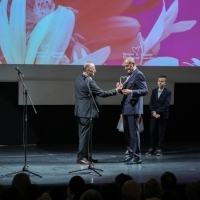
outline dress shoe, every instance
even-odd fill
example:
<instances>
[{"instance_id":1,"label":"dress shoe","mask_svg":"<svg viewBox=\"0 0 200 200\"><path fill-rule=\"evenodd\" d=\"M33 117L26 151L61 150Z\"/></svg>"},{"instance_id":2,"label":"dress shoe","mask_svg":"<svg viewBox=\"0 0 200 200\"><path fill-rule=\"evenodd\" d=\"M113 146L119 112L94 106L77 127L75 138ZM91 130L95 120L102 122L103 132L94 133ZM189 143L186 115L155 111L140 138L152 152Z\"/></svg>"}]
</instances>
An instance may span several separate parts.
<instances>
[{"instance_id":1,"label":"dress shoe","mask_svg":"<svg viewBox=\"0 0 200 200\"><path fill-rule=\"evenodd\" d=\"M146 153L146 155L150 155L155 154L155 150L152 148L150 148Z\"/></svg>"},{"instance_id":2,"label":"dress shoe","mask_svg":"<svg viewBox=\"0 0 200 200\"><path fill-rule=\"evenodd\" d=\"M92 159L94 158L89 157L89 161L91 161L93 163L98 163L98 160L96 159Z\"/></svg>"},{"instance_id":3,"label":"dress shoe","mask_svg":"<svg viewBox=\"0 0 200 200\"><path fill-rule=\"evenodd\" d=\"M127 149L125 152L125 155L129 155L129 153Z\"/></svg>"},{"instance_id":4,"label":"dress shoe","mask_svg":"<svg viewBox=\"0 0 200 200\"><path fill-rule=\"evenodd\" d=\"M142 160L140 159L133 159L127 162L125 162L125 165L130 165L137 164L141 164L142 162Z\"/></svg>"},{"instance_id":5,"label":"dress shoe","mask_svg":"<svg viewBox=\"0 0 200 200\"><path fill-rule=\"evenodd\" d=\"M161 151L160 149L156 151L156 156L162 156L162 149Z\"/></svg>"},{"instance_id":6,"label":"dress shoe","mask_svg":"<svg viewBox=\"0 0 200 200\"><path fill-rule=\"evenodd\" d=\"M83 164L90 165L92 163L85 158L80 158L82 159L77 159L77 164Z\"/></svg>"},{"instance_id":7,"label":"dress shoe","mask_svg":"<svg viewBox=\"0 0 200 200\"><path fill-rule=\"evenodd\" d=\"M118 162L127 162L133 160L133 155L129 155L125 160L121 160Z\"/></svg>"}]
</instances>

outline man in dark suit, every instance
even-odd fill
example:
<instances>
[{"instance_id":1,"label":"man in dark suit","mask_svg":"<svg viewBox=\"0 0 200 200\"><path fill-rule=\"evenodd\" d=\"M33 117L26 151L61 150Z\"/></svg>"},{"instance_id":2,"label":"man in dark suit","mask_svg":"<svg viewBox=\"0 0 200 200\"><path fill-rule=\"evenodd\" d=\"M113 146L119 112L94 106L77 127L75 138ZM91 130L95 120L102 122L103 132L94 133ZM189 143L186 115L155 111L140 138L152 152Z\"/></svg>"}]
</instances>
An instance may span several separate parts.
<instances>
[{"instance_id":1,"label":"man in dark suit","mask_svg":"<svg viewBox=\"0 0 200 200\"><path fill-rule=\"evenodd\" d=\"M91 132L93 125L93 118L97 118L99 117L98 110L98 101L97 97L107 97L116 95L122 88L122 86L118 83L117 82L116 87L118 88L105 91L98 87L96 83L91 77L95 74L96 70L95 65L91 62L86 62L84 66L83 67L83 74L79 75L76 79L74 87L75 87L75 99L76 97L75 109L74 113L77 118L79 130L79 145L77 159L77 163L80 164L91 164L91 162L97 162L97 160L92 159L89 154L91 153L91 149L89 149L91 145L89 145L90 141Z\"/></svg>"},{"instance_id":2,"label":"man in dark suit","mask_svg":"<svg viewBox=\"0 0 200 200\"><path fill-rule=\"evenodd\" d=\"M123 89L122 91L123 95L121 103L121 114L123 114L123 118L124 132L125 140L129 154L129 156L124 160L119 162L123 162L128 165L131 164L138 164L142 163L141 156L140 145L140 141L139 126L138 119L139 115L143 113L143 98L147 93L148 95L148 90L145 77L144 75L136 66L134 58L130 57L126 57L124 61L124 66L127 73L128 74L126 82L123 85Z\"/></svg>"},{"instance_id":3,"label":"man in dark suit","mask_svg":"<svg viewBox=\"0 0 200 200\"><path fill-rule=\"evenodd\" d=\"M150 101L149 105L151 113L150 126L150 149L146 152L147 155L156 154L157 156L161 156L164 145L164 139L166 127L166 123L169 116L169 108L171 97L171 92L170 90L166 88L167 83L167 79L165 75L160 75L158 78L158 88L153 89L152 92ZM156 140L158 134L158 147L156 150Z\"/></svg>"}]
</instances>

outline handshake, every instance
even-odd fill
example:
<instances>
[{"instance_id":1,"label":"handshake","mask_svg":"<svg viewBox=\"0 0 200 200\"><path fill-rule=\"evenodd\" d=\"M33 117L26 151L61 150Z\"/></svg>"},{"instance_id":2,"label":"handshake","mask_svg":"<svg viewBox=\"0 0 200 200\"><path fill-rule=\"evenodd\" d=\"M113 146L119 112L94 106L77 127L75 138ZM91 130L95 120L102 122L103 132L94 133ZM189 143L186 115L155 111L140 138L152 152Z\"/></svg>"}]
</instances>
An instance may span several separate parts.
<instances>
[{"instance_id":1,"label":"handshake","mask_svg":"<svg viewBox=\"0 0 200 200\"><path fill-rule=\"evenodd\" d=\"M122 84L118 82L116 84L116 90L119 92L125 94L123 95L128 95L132 93L132 90L127 89L123 89L123 84Z\"/></svg>"}]
</instances>

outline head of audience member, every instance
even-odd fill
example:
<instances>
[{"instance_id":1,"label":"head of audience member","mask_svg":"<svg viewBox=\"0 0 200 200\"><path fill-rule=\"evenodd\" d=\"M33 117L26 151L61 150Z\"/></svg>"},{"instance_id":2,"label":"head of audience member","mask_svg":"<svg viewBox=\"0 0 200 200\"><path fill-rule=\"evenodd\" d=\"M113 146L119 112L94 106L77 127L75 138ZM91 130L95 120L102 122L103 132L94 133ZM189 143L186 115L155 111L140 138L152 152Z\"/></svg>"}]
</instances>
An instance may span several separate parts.
<instances>
[{"instance_id":1,"label":"head of audience member","mask_svg":"<svg viewBox=\"0 0 200 200\"><path fill-rule=\"evenodd\" d=\"M101 187L99 191L103 198L103 200L121 200L122 198L122 192L121 187L118 183L114 182L113 183L109 183L105 184Z\"/></svg>"},{"instance_id":2,"label":"head of audience member","mask_svg":"<svg viewBox=\"0 0 200 200\"><path fill-rule=\"evenodd\" d=\"M49 194L52 200L66 200L66 196L64 190L62 188L58 187L54 187L50 189Z\"/></svg>"},{"instance_id":3,"label":"head of audience member","mask_svg":"<svg viewBox=\"0 0 200 200\"><path fill-rule=\"evenodd\" d=\"M200 183L196 182L192 182L194 183L189 183L186 187L186 192L188 199L189 200L199 200L200 198Z\"/></svg>"},{"instance_id":4,"label":"head of audience member","mask_svg":"<svg viewBox=\"0 0 200 200\"><path fill-rule=\"evenodd\" d=\"M25 198L23 194L18 188L14 186L10 186L10 187L3 189L0 194L0 199L3 200L25 200Z\"/></svg>"},{"instance_id":5,"label":"head of audience member","mask_svg":"<svg viewBox=\"0 0 200 200\"><path fill-rule=\"evenodd\" d=\"M82 193L88 190L97 190L98 191L100 187L101 186L90 183L86 183L83 188Z\"/></svg>"},{"instance_id":6,"label":"head of audience member","mask_svg":"<svg viewBox=\"0 0 200 200\"><path fill-rule=\"evenodd\" d=\"M88 62L85 63L83 67L83 72L90 77L94 76L96 72L96 68L94 64L94 63L88 61Z\"/></svg>"},{"instance_id":7,"label":"head of audience member","mask_svg":"<svg viewBox=\"0 0 200 200\"><path fill-rule=\"evenodd\" d=\"M0 193L3 189L7 188L5 186L0 184Z\"/></svg>"},{"instance_id":8,"label":"head of audience member","mask_svg":"<svg viewBox=\"0 0 200 200\"><path fill-rule=\"evenodd\" d=\"M166 173L162 174L161 179L161 185L164 190L174 190L176 188L177 184L177 179L175 175L173 173L169 172L164 172Z\"/></svg>"},{"instance_id":9,"label":"head of audience member","mask_svg":"<svg viewBox=\"0 0 200 200\"><path fill-rule=\"evenodd\" d=\"M162 188L160 184L157 180L158 179L152 178L148 180L144 185L144 194L146 198L160 198L160 196L162 192Z\"/></svg>"},{"instance_id":10,"label":"head of audience member","mask_svg":"<svg viewBox=\"0 0 200 200\"><path fill-rule=\"evenodd\" d=\"M43 193L42 196L35 200L52 200L49 194L50 193Z\"/></svg>"},{"instance_id":11,"label":"head of audience member","mask_svg":"<svg viewBox=\"0 0 200 200\"><path fill-rule=\"evenodd\" d=\"M141 198L142 193L142 189L140 184L133 180L128 180L130 181L125 182L123 186L122 187L122 195L124 200L140 200Z\"/></svg>"},{"instance_id":12,"label":"head of audience member","mask_svg":"<svg viewBox=\"0 0 200 200\"><path fill-rule=\"evenodd\" d=\"M177 192L176 192L173 190L166 190L161 194L161 198L159 199L164 200L180 200L179 196L178 196Z\"/></svg>"},{"instance_id":13,"label":"head of audience member","mask_svg":"<svg viewBox=\"0 0 200 200\"><path fill-rule=\"evenodd\" d=\"M122 187L126 181L133 180L133 178L129 175L122 173L118 174L115 178L115 182L117 183Z\"/></svg>"},{"instance_id":14,"label":"head of audience member","mask_svg":"<svg viewBox=\"0 0 200 200\"><path fill-rule=\"evenodd\" d=\"M73 195L77 197L80 196L83 190L85 183L84 179L80 176L75 176L71 178L69 182L69 186L68 191L70 194L71 195Z\"/></svg>"},{"instance_id":15,"label":"head of audience member","mask_svg":"<svg viewBox=\"0 0 200 200\"><path fill-rule=\"evenodd\" d=\"M26 189L31 183L29 176L25 173L19 173L15 175L12 181L12 186L13 186L17 187L20 191L24 193L24 192Z\"/></svg>"},{"instance_id":16,"label":"head of audience member","mask_svg":"<svg viewBox=\"0 0 200 200\"><path fill-rule=\"evenodd\" d=\"M26 189L24 192L25 198L27 200L35 200L40 197L42 196L42 192L38 185L34 184L30 184Z\"/></svg>"},{"instance_id":17,"label":"head of audience member","mask_svg":"<svg viewBox=\"0 0 200 200\"><path fill-rule=\"evenodd\" d=\"M100 192L96 191L98 190L88 189L90 190L85 191L81 196L80 200L103 200L102 196L101 196Z\"/></svg>"}]
</instances>

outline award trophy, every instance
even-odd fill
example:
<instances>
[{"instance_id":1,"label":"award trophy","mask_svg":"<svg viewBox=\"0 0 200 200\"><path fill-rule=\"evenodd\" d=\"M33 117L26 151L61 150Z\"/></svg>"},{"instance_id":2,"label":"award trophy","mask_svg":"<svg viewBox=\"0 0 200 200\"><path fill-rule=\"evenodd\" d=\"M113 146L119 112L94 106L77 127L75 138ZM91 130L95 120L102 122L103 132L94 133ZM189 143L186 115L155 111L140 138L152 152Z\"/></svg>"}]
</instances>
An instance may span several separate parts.
<instances>
[{"instance_id":1,"label":"award trophy","mask_svg":"<svg viewBox=\"0 0 200 200\"><path fill-rule=\"evenodd\" d=\"M126 83L128 79L128 77L126 76L121 76L120 79L120 84L124 85L124 83Z\"/></svg>"}]
</instances>

